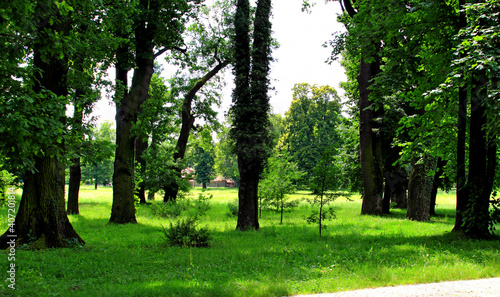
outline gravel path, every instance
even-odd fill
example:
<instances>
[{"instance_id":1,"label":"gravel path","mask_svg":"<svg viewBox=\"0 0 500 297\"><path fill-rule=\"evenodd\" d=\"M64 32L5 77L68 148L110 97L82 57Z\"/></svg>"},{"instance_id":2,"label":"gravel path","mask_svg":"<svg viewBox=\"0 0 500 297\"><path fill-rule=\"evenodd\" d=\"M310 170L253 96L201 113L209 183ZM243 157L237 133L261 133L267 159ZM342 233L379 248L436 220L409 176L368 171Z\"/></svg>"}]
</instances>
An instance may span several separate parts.
<instances>
[{"instance_id":1,"label":"gravel path","mask_svg":"<svg viewBox=\"0 0 500 297\"><path fill-rule=\"evenodd\" d=\"M488 279L461 281L446 282L426 284L410 285L394 287L386 287L343 292L327 294L307 295L294 296L297 297L368 297L391 297L395 296L406 297L452 297L500 297L500 278L491 278L493 279Z\"/></svg>"}]
</instances>

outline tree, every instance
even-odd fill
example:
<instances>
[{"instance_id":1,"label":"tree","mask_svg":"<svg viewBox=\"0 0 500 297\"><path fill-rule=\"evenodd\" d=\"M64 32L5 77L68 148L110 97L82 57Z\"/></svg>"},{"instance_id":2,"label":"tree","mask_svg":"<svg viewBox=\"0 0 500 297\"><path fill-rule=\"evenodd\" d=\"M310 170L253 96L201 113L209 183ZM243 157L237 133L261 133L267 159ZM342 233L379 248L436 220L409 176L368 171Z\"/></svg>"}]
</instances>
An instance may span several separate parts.
<instances>
[{"instance_id":1,"label":"tree","mask_svg":"<svg viewBox=\"0 0 500 297\"><path fill-rule=\"evenodd\" d=\"M335 89L329 86L319 86L302 83L294 85L293 92L293 100L287 112L283 121L284 133L280 142L288 147L293 160L306 175L300 184L303 188L308 186L308 181L313 177L313 169L320 158L321 152L327 147L337 148L341 146L341 141L338 129L342 116L340 110L340 100Z\"/></svg>"},{"instance_id":2,"label":"tree","mask_svg":"<svg viewBox=\"0 0 500 297\"><path fill-rule=\"evenodd\" d=\"M271 25L270 21L271 9L271 0L258 0L255 16L252 49L250 45L250 6L248 0L238 0L236 4L236 11L234 19L235 32L234 39L234 64L235 86L233 93L233 105L231 109L232 123L231 135L235 142L235 148L238 159L238 165L240 176L238 221L236 229L240 230L259 229L258 216L258 187L259 179L264 167L264 163L268 155L268 128L269 99L267 94L269 82L268 76L271 51Z\"/></svg>"},{"instance_id":3,"label":"tree","mask_svg":"<svg viewBox=\"0 0 500 297\"><path fill-rule=\"evenodd\" d=\"M139 108L148 98L150 82L154 72L154 59L166 51L181 47L182 41L181 32L183 32L185 23L194 6L198 4L199 0L187 1L175 1L171 4L156 0L154 1L140 0L137 4L129 2L129 13L126 17L132 19L133 23L116 29L116 35L125 39L120 45L116 54L116 90L115 97L117 113L116 118L116 148L113 181L113 205L110 219L111 223L136 223L134 199L134 178L135 136L132 130L138 115ZM131 85L129 90L127 75L129 70L133 65L134 71ZM131 58L132 53L136 54Z\"/></svg>"},{"instance_id":4,"label":"tree","mask_svg":"<svg viewBox=\"0 0 500 297\"><path fill-rule=\"evenodd\" d=\"M328 218L335 218L332 208L327 212L323 207L343 194L336 192L329 192L338 189L339 184L339 180L337 177L338 173L338 169L333 162L334 160L334 152L329 148L325 148L322 152L319 160L313 171L313 177L310 184L310 188L315 195L316 195L312 204L319 204L319 211L313 211L307 219L309 223L318 223L319 229L319 235L321 236L323 227L324 229L323 221Z\"/></svg>"},{"instance_id":5,"label":"tree","mask_svg":"<svg viewBox=\"0 0 500 297\"><path fill-rule=\"evenodd\" d=\"M276 210L280 212L280 223L283 224L283 214L285 209L292 208L298 205L296 202L287 202L287 195L295 192L297 188L295 182L301 178L304 174L298 168L297 164L292 161L289 153L285 150L281 150L278 148L274 148L273 155L269 158L268 165L265 170L263 176L263 180L259 183L260 211L260 216L263 207L268 206L274 206Z\"/></svg>"},{"instance_id":6,"label":"tree","mask_svg":"<svg viewBox=\"0 0 500 297\"><path fill-rule=\"evenodd\" d=\"M22 16L22 21L33 18L34 22L30 24L32 31L21 31L21 35L28 34L33 38L29 47L25 48L31 67L36 70L32 73L27 72L24 83L26 87L23 91L26 96L12 99L10 103L15 105L19 100L26 100L29 104L23 113L11 111L20 121L16 125L23 124L24 133L14 136L19 140L18 144L26 148L17 151L15 146L9 149L29 161L23 175L24 184L21 202L13 226L1 237L0 248L6 249L9 236L16 235L16 245L28 244L33 249L52 247L66 247L72 244L85 244L69 221L65 210L64 183L64 167L62 163L62 149L65 115L65 106L67 102L68 88L66 77L68 70L68 49L66 45L70 44L69 34L71 6L64 2L43 1L39 0L36 4L33 15L27 14ZM22 9L29 7L28 3L23 3ZM24 138L28 134L31 140ZM25 152L28 147L30 152Z\"/></svg>"}]
</instances>

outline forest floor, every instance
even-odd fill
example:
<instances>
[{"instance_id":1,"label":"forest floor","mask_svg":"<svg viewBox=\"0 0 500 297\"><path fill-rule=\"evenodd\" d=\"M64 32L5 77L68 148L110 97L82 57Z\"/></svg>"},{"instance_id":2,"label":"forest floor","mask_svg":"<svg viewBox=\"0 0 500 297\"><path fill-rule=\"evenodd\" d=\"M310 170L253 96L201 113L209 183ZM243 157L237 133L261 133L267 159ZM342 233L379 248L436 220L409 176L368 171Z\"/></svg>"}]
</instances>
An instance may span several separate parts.
<instances>
[{"instance_id":1,"label":"forest floor","mask_svg":"<svg viewBox=\"0 0 500 297\"><path fill-rule=\"evenodd\" d=\"M403 297L440 297L444 296L465 297L496 297L500 296L500 278L488 278L488 279L457 281L424 284L400 286L394 287L384 287L333 293L310 295L298 295L294 297L383 297L390 297L394 296Z\"/></svg>"}]
</instances>

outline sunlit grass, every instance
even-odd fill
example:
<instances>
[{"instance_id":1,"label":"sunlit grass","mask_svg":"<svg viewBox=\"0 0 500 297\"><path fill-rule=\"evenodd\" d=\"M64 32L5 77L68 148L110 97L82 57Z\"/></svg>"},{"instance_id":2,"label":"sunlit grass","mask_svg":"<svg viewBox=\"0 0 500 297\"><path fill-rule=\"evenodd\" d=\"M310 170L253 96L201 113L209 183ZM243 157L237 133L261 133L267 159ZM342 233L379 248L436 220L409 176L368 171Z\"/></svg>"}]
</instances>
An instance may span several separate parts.
<instances>
[{"instance_id":1,"label":"sunlit grass","mask_svg":"<svg viewBox=\"0 0 500 297\"><path fill-rule=\"evenodd\" d=\"M188 248L168 247L161 229L173 220L157 218L152 215L148 205L138 205L137 210L138 224L120 225L108 224L112 201L112 189L83 187L81 191L80 206L81 215L70 215L71 222L86 243L83 248L36 251L17 251L16 259L17 275L17 291L1 290L9 294L25 296L278 296L309 293L342 291L361 288L500 276L500 241L476 241L463 239L450 232L454 222L454 194L440 193L437 204L437 216L427 223L407 221L403 210L393 210L391 215L380 217L360 216L361 201L359 196L351 196L352 202L341 197L333 203L337 216L336 220L326 222L327 228L320 239L317 226L307 224L305 220L311 209L305 201L293 212L285 213L284 224L279 224L279 214L267 211L263 212L258 232L235 232L236 218L227 216L227 203L236 199L237 189L211 189L207 192L214 196L211 208L198 225L209 228L213 235L210 248ZM307 191L293 195L292 199L312 198ZM5 208L1 208L1 228L6 229ZM0 257L1 267L7 267L7 254ZM189 195L196 198L201 190L197 189Z\"/></svg>"}]
</instances>

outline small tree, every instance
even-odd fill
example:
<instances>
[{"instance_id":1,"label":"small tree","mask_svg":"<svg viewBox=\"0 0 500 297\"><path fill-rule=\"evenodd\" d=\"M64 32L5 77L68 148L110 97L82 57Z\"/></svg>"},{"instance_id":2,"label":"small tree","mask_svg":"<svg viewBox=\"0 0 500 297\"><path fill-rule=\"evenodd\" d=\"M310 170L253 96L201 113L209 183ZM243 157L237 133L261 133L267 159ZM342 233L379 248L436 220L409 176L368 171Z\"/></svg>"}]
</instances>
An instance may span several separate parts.
<instances>
[{"instance_id":1,"label":"small tree","mask_svg":"<svg viewBox=\"0 0 500 297\"><path fill-rule=\"evenodd\" d=\"M313 210L310 216L307 217L308 223L318 223L319 227L319 234L321 237L322 230L325 226L323 224L323 220L328 219L334 219L335 215L333 209L325 211L324 206L333 201L340 196L344 195L343 193L335 192L328 192L338 188L339 184L338 174L338 170L334 163L333 151L330 149L325 149L322 153L316 165L313 169L313 176L310 184L310 188L315 195L316 195L312 203L314 205L319 205L319 210Z\"/></svg>"},{"instance_id":2,"label":"small tree","mask_svg":"<svg viewBox=\"0 0 500 297\"><path fill-rule=\"evenodd\" d=\"M263 179L259 185L259 199L260 205L259 210L261 215L262 211L262 207L268 206L273 206L281 213L280 223L283 223L283 214L285 209L290 209L297 206L297 201L288 201L286 194L293 194L296 190L296 181L298 180L304 175L303 172L299 171L296 163L291 161L291 157L287 150L275 150L272 157L268 161L268 166L265 170Z\"/></svg>"}]
</instances>

